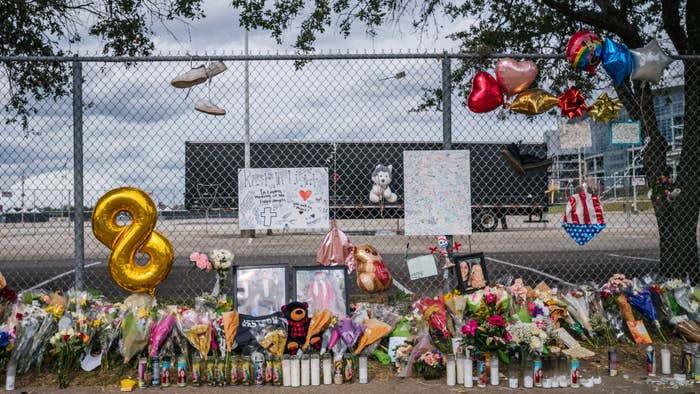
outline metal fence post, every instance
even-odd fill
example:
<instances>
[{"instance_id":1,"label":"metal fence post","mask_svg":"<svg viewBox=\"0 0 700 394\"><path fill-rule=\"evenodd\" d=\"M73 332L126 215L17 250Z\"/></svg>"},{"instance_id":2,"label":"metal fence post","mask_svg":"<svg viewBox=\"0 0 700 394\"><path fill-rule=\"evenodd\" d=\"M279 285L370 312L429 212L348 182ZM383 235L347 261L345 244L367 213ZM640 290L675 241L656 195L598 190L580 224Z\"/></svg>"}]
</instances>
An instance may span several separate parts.
<instances>
[{"instance_id":1,"label":"metal fence post","mask_svg":"<svg viewBox=\"0 0 700 394\"><path fill-rule=\"evenodd\" d=\"M78 61L72 61L73 90L73 153L74 197L74 237L75 259L75 290L83 290L84 286L84 242L83 199L83 131L82 82L82 63Z\"/></svg>"},{"instance_id":2,"label":"metal fence post","mask_svg":"<svg viewBox=\"0 0 700 394\"><path fill-rule=\"evenodd\" d=\"M442 121L443 139L442 150L451 150L452 140L451 117L451 97L452 93L451 72L451 59L445 50L442 62ZM446 293L451 291L450 270L445 268L443 275L443 291ZM448 254L447 258L452 261L452 251L454 243L452 235L446 235L448 246Z\"/></svg>"}]
</instances>

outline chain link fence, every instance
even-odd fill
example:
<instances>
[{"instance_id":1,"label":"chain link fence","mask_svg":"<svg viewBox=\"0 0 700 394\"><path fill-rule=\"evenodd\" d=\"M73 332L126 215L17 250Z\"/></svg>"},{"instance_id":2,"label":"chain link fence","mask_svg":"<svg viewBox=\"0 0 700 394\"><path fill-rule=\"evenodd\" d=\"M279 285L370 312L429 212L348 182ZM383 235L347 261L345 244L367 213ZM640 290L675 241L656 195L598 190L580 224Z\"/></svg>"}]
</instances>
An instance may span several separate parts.
<instances>
[{"instance_id":1,"label":"chain link fence","mask_svg":"<svg viewBox=\"0 0 700 394\"><path fill-rule=\"evenodd\" d=\"M557 140L562 117L550 114L528 117L500 110L478 115L466 109L464 91L470 87L453 84L450 77L460 63L483 62L469 57L440 54L318 56L299 69L295 56L222 57L228 70L188 90L171 87L171 79L208 59L204 58L146 58L138 59L82 58L72 64L78 95L34 102L38 110L26 130L16 124L6 124L0 134L0 181L2 212L0 227L0 269L18 290L33 288L64 289L72 286L76 277L87 287L115 297L125 294L110 278L107 264L110 251L95 239L90 226L91 210L98 198L110 189L130 184L148 192L158 205L160 214L156 229L174 244L175 262L170 275L157 291L167 297L194 296L213 287L215 275L190 271L189 254L219 248L232 249L237 265L282 263L296 266L315 265L315 255L328 229L258 231L252 238L239 230L237 208L237 170L246 166L246 137L250 142L249 160L252 168L299 167L325 167L329 169L330 215L355 245L369 243L378 249L402 290L431 296L454 284L454 273L412 280L404 259L424 255L437 243L434 236L405 236L403 213L403 151L410 150L470 149L473 234L453 236L461 246L457 253L484 252L491 281L509 276L522 277L530 284L543 279L558 284L603 281L617 271L634 277L658 270L659 237L641 161L637 158L640 146L611 146L607 125L592 122L592 145L579 153L560 149ZM577 245L559 226L566 201L578 186L580 174L598 187L608 227L584 247ZM682 140L684 101L684 93L682 63L676 60L666 71L665 84L655 91L656 118L670 144L669 165L675 170ZM519 175L505 162L501 151L515 141L523 152L554 159L548 170ZM381 207L368 201L374 165L393 165L392 186L399 200ZM83 172L84 238L74 229L75 203L74 174ZM201 97L226 110L226 116L213 116L194 111L194 102ZM0 84L0 96L5 103L11 97L8 82ZM422 108L434 89L440 89L434 107ZM354 274L350 276L350 294L359 294ZM549 59L565 66L565 59Z\"/></svg>"}]
</instances>

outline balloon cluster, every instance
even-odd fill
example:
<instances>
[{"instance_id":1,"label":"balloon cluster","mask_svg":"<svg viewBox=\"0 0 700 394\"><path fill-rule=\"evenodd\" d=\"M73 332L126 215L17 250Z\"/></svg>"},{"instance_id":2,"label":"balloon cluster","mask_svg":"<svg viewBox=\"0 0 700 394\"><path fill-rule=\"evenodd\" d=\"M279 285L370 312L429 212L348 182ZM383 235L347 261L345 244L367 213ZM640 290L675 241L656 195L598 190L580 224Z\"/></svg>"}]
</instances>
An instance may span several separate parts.
<instances>
[{"instance_id":1,"label":"balloon cluster","mask_svg":"<svg viewBox=\"0 0 700 394\"><path fill-rule=\"evenodd\" d=\"M489 112L501 106L505 106L518 113L532 115L544 113L558 104L559 100L554 96L541 89L527 89L536 78L538 70L534 62L530 61L516 61L510 58L503 58L496 63L496 78L486 72L480 72L475 75L472 81L472 88L466 104L474 113L482 113ZM504 95L514 100L509 104L505 103Z\"/></svg>"},{"instance_id":2,"label":"balloon cluster","mask_svg":"<svg viewBox=\"0 0 700 394\"><path fill-rule=\"evenodd\" d=\"M627 46L607 38L603 41L594 33L587 31L579 31L572 36L567 44L566 55L569 62L574 68L584 70L594 74L597 66L601 64L606 72L616 85L622 84L629 76L637 80L647 81L658 84L663 74L664 70L672 61L663 51L656 40L651 40L645 47L630 50Z\"/></svg>"},{"instance_id":3,"label":"balloon cluster","mask_svg":"<svg viewBox=\"0 0 700 394\"><path fill-rule=\"evenodd\" d=\"M485 71L477 72L472 81L472 88L467 100L467 106L472 112L483 113L492 111L502 106L514 112L529 115L541 114L557 106L561 109L561 115L569 118L580 117L586 113L596 121L601 121L607 124L614 119L618 119L622 105L618 98L609 98L605 92L590 107L586 105L584 96L573 86L557 97L541 89L527 89L537 77L537 67L533 61L516 61L510 58L502 58L495 65L496 78ZM624 45L607 38L603 41L595 34L588 31L579 31L570 38L566 50L566 58L573 67L594 74L599 63L616 85L622 84L629 76L637 80L648 81L658 85L665 69L672 60L663 51L654 39L642 48L630 50ZM509 104L504 96L512 100Z\"/></svg>"}]
</instances>

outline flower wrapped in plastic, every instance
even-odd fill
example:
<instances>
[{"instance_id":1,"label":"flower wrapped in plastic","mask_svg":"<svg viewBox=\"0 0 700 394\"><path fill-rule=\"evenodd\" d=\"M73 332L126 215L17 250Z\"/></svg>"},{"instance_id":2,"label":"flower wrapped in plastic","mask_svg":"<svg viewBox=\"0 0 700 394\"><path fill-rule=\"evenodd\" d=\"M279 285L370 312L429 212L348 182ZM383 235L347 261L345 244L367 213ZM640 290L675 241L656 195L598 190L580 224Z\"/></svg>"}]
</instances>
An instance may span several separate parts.
<instances>
[{"instance_id":1,"label":"flower wrapped in plastic","mask_svg":"<svg viewBox=\"0 0 700 394\"><path fill-rule=\"evenodd\" d=\"M629 286L623 291L630 305L632 306L642 313L647 320L651 321L656 328L663 341L666 342L666 339L662 331L658 316L654 307L651 295L649 291L648 287L642 287L640 283L636 282L631 286Z\"/></svg>"},{"instance_id":2,"label":"flower wrapped in plastic","mask_svg":"<svg viewBox=\"0 0 700 394\"><path fill-rule=\"evenodd\" d=\"M326 309L316 309L310 322L304 345L302 347L302 351L306 351L311 344L317 351L321 351L322 341L322 337L314 343L312 343L317 336L323 333L330 324L333 316L331 311Z\"/></svg>"},{"instance_id":3,"label":"flower wrapped in plastic","mask_svg":"<svg viewBox=\"0 0 700 394\"><path fill-rule=\"evenodd\" d=\"M687 315L689 319L694 321L700 324L700 304L694 299L693 294L693 289L689 283L684 283L674 288L673 289L673 294L675 299L679 306L685 310Z\"/></svg>"},{"instance_id":4,"label":"flower wrapped in plastic","mask_svg":"<svg viewBox=\"0 0 700 394\"><path fill-rule=\"evenodd\" d=\"M459 329L464 323L464 319L467 303L467 295L461 295L456 289L454 292L448 293L443 296L444 302L446 309L449 313L451 319L448 321L447 328L453 338L459 335Z\"/></svg>"},{"instance_id":5,"label":"flower wrapped in plastic","mask_svg":"<svg viewBox=\"0 0 700 394\"><path fill-rule=\"evenodd\" d=\"M132 357L141 352L147 345L150 337L150 333L153 323L148 311L142 307L137 310L127 313L121 325L122 339L121 341L120 352L124 359L124 363L128 364Z\"/></svg>"},{"instance_id":6,"label":"flower wrapped in plastic","mask_svg":"<svg viewBox=\"0 0 700 394\"><path fill-rule=\"evenodd\" d=\"M522 322L526 322L528 323L532 321L532 317L530 311L528 299L528 289L524 284L522 278L516 278L512 286L506 287L511 297L510 312L510 316Z\"/></svg>"},{"instance_id":7,"label":"flower wrapped in plastic","mask_svg":"<svg viewBox=\"0 0 700 394\"><path fill-rule=\"evenodd\" d=\"M8 360L9 360L14 343L15 336L15 332L14 328L3 322L0 326L0 369L4 368Z\"/></svg>"},{"instance_id":8,"label":"flower wrapped in plastic","mask_svg":"<svg viewBox=\"0 0 700 394\"><path fill-rule=\"evenodd\" d=\"M670 322L683 337L687 340L691 342L700 342L700 325L691 320L690 321L686 315L680 315L672 318Z\"/></svg>"},{"instance_id":9,"label":"flower wrapped in plastic","mask_svg":"<svg viewBox=\"0 0 700 394\"><path fill-rule=\"evenodd\" d=\"M544 353L546 343L550 341L551 339L550 335L546 332L543 326L545 321L540 320L540 324L532 323L518 322L508 325L506 329L509 335L508 341L520 349L520 353L528 353L534 355L540 355Z\"/></svg>"},{"instance_id":10,"label":"flower wrapped in plastic","mask_svg":"<svg viewBox=\"0 0 700 394\"><path fill-rule=\"evenodd\" d=\"M359 339L354 351L354 355L358 355L366 348L366 354L373 352L381 339L389 334L392 330L391 326L377 319L368 319L363 322L364 327L365 327L362 335Z\"/></svg>"},{"instance_id":11,"label":"flower wrapped in plastic","mask_svg":"<svg viewBox=\"0 0 700 394\"><path fill-rule=\"evenodd\" d=\"M567 311L570 317L571 317L591 336L595 335L595 334L590 322L590 303L591 295L589 291L581 289L576 289L562 294L562 297L567 305Z\"/></svg>"},{"instance_id":12,"label":"flower wrapped in plastic","mask_svg":"<svg viewBox=\"0 0 700 394\"><path fill-rule=\"evenodd\" d=\"M100 350L102 359L101 364L105 370L109 368L109 352L118 337L121 333L121 323L125 317L126 311L121 304L107 305L98 316L95 322L100 325L96 335L100 345Z\"/></svg>"},{"instance_id":13,"label":"flower wrapped in plastic","mask_svg":"<svg viewBox=\"0 0 700 394\"><path fill-rule=\"evenodd\" d=\"M212 338L212 330L211 321L207 312L202 312L188 309L179 314L176 322L177 327L180 332L200 354L203 359L207 359L211 348Z\"/></svg>"},{"instance_id":14,"label":"flower wrapped in plastic","mask_svg":"<svg viewBox=\"0 0 700 394\"><path fill-rule=\"evenodd\" d=\"M175 316L171 314L167 314L161 317L153 326L151 330L149 343L150 347L150 351L149 356L153 357L157 356L160 347L171 332L175 324L176 320Z\"/></svg>"},{"instance_id":15,"label":"flower wrapped in plastic","mask_svg":"<svg viewBox=\"0 0 700 394\"><path fill-rule=\"evenodd\" d=\"M434 298L424 298L417 301L413 304L413 308L423 315L423 318L427 321L431 327L439 332L444 339L449 338L450 334L447 328L446 312L444 302L442 297L436 297Z\"/></svg>"},{"instance_id":16,"label":"flower wrapped in plastic","mask_svg":"<svg viewBox=\"0 0 700 394\"><path fill-rule=\"evenodd\" d=\"M11 358L17 362L17 374L26 373L32 366L41 364L46 347L45 345L58 328L52 316L46 312L43 308L30 304L15 304L14 309L16 335Z\"/></svg>"}]
</instances>

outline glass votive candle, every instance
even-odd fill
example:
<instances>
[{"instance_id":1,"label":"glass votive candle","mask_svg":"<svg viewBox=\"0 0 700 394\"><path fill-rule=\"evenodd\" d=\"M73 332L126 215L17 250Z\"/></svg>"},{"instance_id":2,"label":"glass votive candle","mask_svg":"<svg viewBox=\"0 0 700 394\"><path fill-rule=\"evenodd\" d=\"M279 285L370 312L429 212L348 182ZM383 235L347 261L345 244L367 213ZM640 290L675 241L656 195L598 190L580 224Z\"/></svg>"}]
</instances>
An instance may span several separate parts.
<instances>
[{"instance_id":1,"label":"glass votive candle","mask_svg":"<svg viewBox=\"0 0 700 394\"><path fill-rule=\"evenodd\" d=\"M300 357L296 356L293 356L290 361L290 365L291 385L293 387L299 387L301 383L300 381L301 377L300 365L301 363Z\"/></svg>"},{"instance_id":2,"label":"glass votive candle","mask_svg":"<svg viewBox=\"0 0 700 394\"><path fill-rule=\"evenodd\" d=\"M448 386L454 386L456 383L456 364L455 359L453 355L446 355L446 381Z\"/></svg>"},{"instance_id":3,"label":"glass votive candle","mask_svg":"<svg viewBox=\"0 0 700 394\"><path fill-rule=\"evenodd\" d=\"M333 383L333 362L330 354L326 353L323 357L322 363L323 373L323 385L329 385Z\"/></svg>"},{"instance_id":4,"label":"glass votive candle","mask_svg":"<svg viewBox=\"0 0 700 394\"><path fill-rule=\"evenodd\" d=\"M359 376L359 383L363 384L367 384L368 382L368 361L367 356L359 356L358 360Z\"/></svg>"},{"instance_id":5,"label":"glass votive candle","mask_svg":"<svg viewBox=\"0 0 700 394\"><path fill-rule=\"evenodd\" d=\"M320 359L318 354L314 354L310 356L311 381L311 385L316 386L320 385L320 371L321 373L320 364Z\"/></svg>"}]
</instances>

